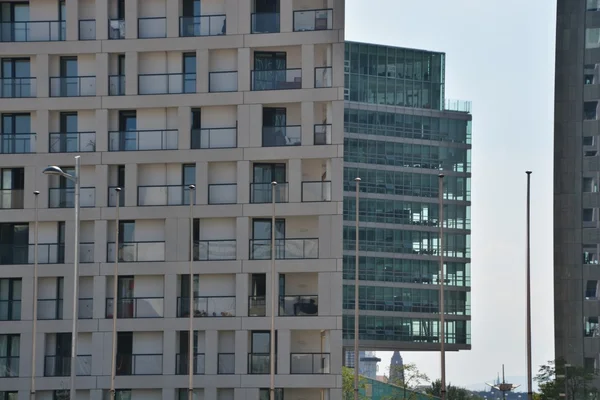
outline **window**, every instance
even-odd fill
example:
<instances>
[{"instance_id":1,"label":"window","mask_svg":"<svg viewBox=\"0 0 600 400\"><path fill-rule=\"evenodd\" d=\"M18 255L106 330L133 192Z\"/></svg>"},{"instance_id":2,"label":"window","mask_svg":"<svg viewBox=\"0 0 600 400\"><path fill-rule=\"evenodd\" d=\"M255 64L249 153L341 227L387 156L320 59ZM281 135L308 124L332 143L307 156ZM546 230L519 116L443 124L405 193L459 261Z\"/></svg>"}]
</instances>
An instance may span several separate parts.
<instances>
[{"instance_id":1,"label":"window","mask_svg":"<svg viewBox=\"0 0 600 400\"><path fill-rule=\"evenodd\" d=\"M596 280L588 280L586 284L585 298L588 299L597 299L598 295L598 281Z\"/></svg>"},{"instance_id":2,"label":"window","mask_svg":"<svg viewBox=\"0 0 600 400\"><path fill-rule=\"evenodd\" d=\"M0 250L0 265L21 264L26 264L29 260L29 224L25 223L2 223L0 226Z\"/></svg>"},{"instance_id":3,"label":"window","mask_svg":"<svg viewBox=\"0 0 600 400\"><path fill-rule=\"evenodd\" d=\"M0 169L0 209L23 208L24 172L24 168L7 168L3 169Z\"/></svg>"},{"instance_id":4,"label":"window","mask_svg":"<svg viewBox=\"0 0 600 400\"><path fill-rule=\"evenodd\" d=\"M598 264L597 251L597 249L595 245L584 245L583 248L583 264Z\"/></svg>"},{"instance_id":5,"label":"window","mask_svg":"<svg viewBox=\"0 0 600 400\"><path fill-rule=\"evenodd\" d=\"M582 189L584 193L594 193L598 192L598 188L597 183L596 183L594 178L588 177L584 177L583 180L583 187Z\"/></svg>"},{"instance_id":6,"label":"window","mask_svg":"<svg viewBox=\"0 0 600 400\"><path fill-rule=\"evenodd\" d=\"M18 392L14 391L0 391L0 400L18 400Z\"/></svg>"},{"instance_id":7,"label":"window","mask_svg":"<svg viewBox=\"0 0 600 400\"><path fill-rule=\"evenodd\" d=\"M184 84L184 93L196 93L196 53L183 53L183 62Z\"/></svg>"},{"instance_id":8,"label":"window","mask_svg":"<svg viewBox=\"0 0 600 400\"><path fill-rule=\"evenodd\" d=\"M136 110L129 110L125 111L119 111L119 128L118 143L111 143L110 146L113 150L117 149L123 151L128 151L137 150L138 146L137 123Z\"/></svg>"},{"instance_id":9,"label":"window","mask_svg":"<svg viewBox=\"0 0 600 400\"><path fill-rule=\"evenodd\" d=\"M584 102L584 120L596 120L597 118L597 112L598 102L596 101L587 101L589 102Z\"/></svg>"},{"instance_id":10,"label":"window","mask_svg":"<svg viewBox=\"0 0 600 400\"><path fill-rule=\"evenodd\" d=\"M195 190L190 193L189 186L192 185L196 185L196 168L195 164L184 164L182 167L182 180L184 197L183 198L183 204L188 205L190 204L190 194L192 197L192 202L195 202Z\"/></svg>"},{"instance_id":11,"label":"window","mask_svg":"<svg viewBox=\"0 0 600 400\"><path fill-rule=\"evenodd\" d=\"M121 244L126 243L130 243L135 241L135 221L119 221L119 243Z\"/></svg>"},{"instance_id":12,"label":"window","mask_svg":"<svg viewBox=\"0 0 600 400\"><path fill-rule=\"evenodd\" d=\"M20 343L20 335L16 334L0 334L0 377L15 377L19 376L19 365Z\"/></svg>"},{"instance_id":13,"label":"window","mask_svg":"<svg viewBox=\"0 0 600 400\"><path fill-rule=\"evenodd\" d=\"M13 321L21 319L21 312L22 280L19 278L8 278L4 279L0 279L0 321Z\"/></svg>"},{"instance_id":14,"label":"window","mask_svg":"<svg viewBox=\"0 0 600 400\"><path fill-rule=\"evenodd\" d=\"M586 28L585 48L588 49L596 48L600 47L600 28Z\"/></svg>"},{"instance_id":15,"label":"window","mask_svg":"<svg viewBox=\"0 0 600 400\"><path fill-rule=\"evenodd\" d=\"M593 222L594 220L594 209L592 208L586 208L584 209L583 210L583 222Z\"/></svg>"},{"instance_id":16,"label":"window","mask_svg":"<svg viewBox=\"0 0 600 400\"><path fill-rule=\"evenodd\" d=\"M595 337L599 336L600 330L599 332L598 317L587 317L586 319L585 317L585 322L584 335L587 337Z\"/></svg>"},{"instance_id":17,"label":"window","mask_svg":"<svg viewBox=\"0 0 600 400\"><path fill-rule=\"evenodd\" d=\"M9 41L20 42L29 40L28 35L29 30L22 28L23 24L9 24L12 22L26 22L30 20L29 13L29 3L21 2L2 2L0 5L0 14L3 23L9 23L4 25L0 33L1 41L5 42Z\"/></svg>"},{"instance_id":18,"label":"window","mask_svg":"<svg viewBox=\"0 0 600 400\"><path fill-rule=\"evenodd\" d=\"M70 391L65 389L61 389L63 390L54 390L53 393L53 400L69 400L70 398Z\"/></svg>"},{"instance_id":19,"label":"window","mask_svg":"<svg viewBox=\"0 0 600 400\"><path fill-rule=\"evenodd\" d=\"M31 119L30 114L2 114L1 129L0 153L4 154L27 153L31 152L30 140L31 142Z\"/></svg>"},{"instance_id":20,"label":"window","mask_svg":"<svg viewBox=\"0 0 600 400\"><path fill-rule=\"evenodd\" d=\"M29 97L32 95L31 86L31 75L30 62L29 58L5 58L1 60L2 93L1 93L0 97Z\"/></svg>"},{"instance_id":21,"label":"window","mask_svg":"<svg viewBox=\"0 0 600 400\"><path fill-rule=\"evenodd\" d=\"M260 389L259 390L259 400L269 400L270 398L270 389L268 388L262 388ZM284 398L284 390L281 388L275 388L275 400L283 400Z\"/></svg>"},{"instance_id":22,"label":"window","mask_svg":"<svg viewBox=\"0 0 600 400\"><path fill-rule=\"evenodd\" d=\"M272 219L254 219L252 229L252 236L253 240L265 241L271 239L271 229ZM275 235L276 239L285 239L285 219L276 219L275 223L276 227Z\"/></svg>"},{"instance_id":23,"label":"window","mask_svg":"<svg viewBox=\"0 0 600 400\"><path fill-rule=\"evenodd\" d=\"M582 145L585 146L593 146L594 144L594 136L584 136L582 140Z\"/></svg>"}]
</instances>

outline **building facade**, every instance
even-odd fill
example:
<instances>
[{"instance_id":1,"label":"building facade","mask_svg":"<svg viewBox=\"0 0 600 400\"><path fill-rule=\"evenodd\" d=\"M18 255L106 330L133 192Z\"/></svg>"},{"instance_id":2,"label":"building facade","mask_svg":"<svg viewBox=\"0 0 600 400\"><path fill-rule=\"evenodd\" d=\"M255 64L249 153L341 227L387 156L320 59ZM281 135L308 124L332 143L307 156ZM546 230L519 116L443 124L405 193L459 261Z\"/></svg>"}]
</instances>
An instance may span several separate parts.
<instances>
[{"instance_id":1,"label":"building facade","mask_svg":"<svg viewBox=\"0 0 600 400\"><path fill-rule=\"evenodd\" d=\"M276 387L278 399L341 399L342 331L342 237L344 0L32 0L28 2L0 2L1 83L0 312L0 399L29 399L32 358L36 366L36 399L68 398L71 340L74 245L74 188L68 179L41 174L51 164L73 174L74 155L82 156L79 261L77 399L105 399L110 385L113 311L117 313L117 399L187 399L189 314L194 314L193 346L195 398L207 400L256 400L268 398L270 340L276 339ZM35 190L39 207L36 353L32 357ZM118 296L113 300L114 260L119 259ZM271 303L276 304L275 338L270 337ZM271 275L271 251L275 251L275 275ZM193 267L193 294L190 290L189 263ZM271 250L271 230L275 228L276 248ZM120 207L117 244L116 204ZM194 296L194 310L189 310L189 297Z\"/></svg>"},{"instance_id":2,"label":"building facade","mask_svg":"<svg viewBox=\"0 0 600 400\"><path fill-rule=\"evenodd\" d=\"M359 351L359 374L363 376L367 377L371 379L376 379L378 370L378 363L382 360L376 356L376 352L372 351ZM353 351L346 351L345 356L344 365L350 368L354 368L355 359Z\"/></svg>"},{"instance_id":3,"label":"building facade","mask_svg":"<svg viewBox=\"0 0 600 400\"><path fill-rule=\"evenodd\" d=\"M439 350L439 225L438 174L444 173L444 234L446 338L448 351L470 349L470 171L471 125L470 102L445 101L444 90L445 55L440 53L360 43L347 42L345 46L344 175L344 260L344 313L343 324L344 344L348 350L353 346L354 328L356 208L354 179L360 176L359 233L359 306L360 310L359 331L361 348L373 350Z\"/></svg>"}]
</instances>

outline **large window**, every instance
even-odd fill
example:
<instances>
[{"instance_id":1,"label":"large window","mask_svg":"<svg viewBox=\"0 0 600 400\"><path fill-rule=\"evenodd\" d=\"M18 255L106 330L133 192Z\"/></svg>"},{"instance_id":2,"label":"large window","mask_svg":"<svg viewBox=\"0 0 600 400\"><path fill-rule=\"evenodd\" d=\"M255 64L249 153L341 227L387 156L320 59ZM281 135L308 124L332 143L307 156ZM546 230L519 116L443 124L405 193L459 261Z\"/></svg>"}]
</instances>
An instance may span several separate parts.
<instances>
[{"instance_id":1,"label":"large window","mask_svg":"<svg viewBox=\"0 0 600 400\"><path fill-rule=\"evenodd\" d=\"M20 334L0 334L0 377L17 377L19 376Z\"/></svg>"},{"instance_id":2,"label":"large window","mask_svg":"<svg viewBox=\"0 0 600 400\"><path fill-rule=\"evenodd\" d=\"M22 287L22 282L21 278L6 278L4 279L0 279L0 321L15 321L21 319L21 309Z\"/></svg>"}]
</instances>

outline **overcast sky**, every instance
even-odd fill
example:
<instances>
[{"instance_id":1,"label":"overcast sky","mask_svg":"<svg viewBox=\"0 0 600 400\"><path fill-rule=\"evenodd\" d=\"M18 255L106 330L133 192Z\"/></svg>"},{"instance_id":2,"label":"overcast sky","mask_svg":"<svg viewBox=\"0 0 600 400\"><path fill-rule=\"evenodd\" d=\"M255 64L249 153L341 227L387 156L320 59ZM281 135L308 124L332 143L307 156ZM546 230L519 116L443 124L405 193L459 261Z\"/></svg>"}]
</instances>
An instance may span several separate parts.
<instances>
[{"instance_id":1,"label":"overcast sky","mask_svg":"<svg viewBox=\"0 0 600 400\"><path fill-rule=\"evenodd\" d=\"M472 351L447 354L447 379L454 384L467 385L493 380L504 362L507 376L526 376L525 296L525 240L526 170L532 169L532 321L534 374L539 365L553 358L552 217L552 196L553 116L555 0L507 0L494 2L477 0L346 0L346 39L350 40L446 52L446 98L473 101L472 204ZM433 379L439 378L439 353L402 352L405 362L414 362ZM379 368L387 373L390 353L378 353L384 359Z\"/></svg>"}]
</instances>

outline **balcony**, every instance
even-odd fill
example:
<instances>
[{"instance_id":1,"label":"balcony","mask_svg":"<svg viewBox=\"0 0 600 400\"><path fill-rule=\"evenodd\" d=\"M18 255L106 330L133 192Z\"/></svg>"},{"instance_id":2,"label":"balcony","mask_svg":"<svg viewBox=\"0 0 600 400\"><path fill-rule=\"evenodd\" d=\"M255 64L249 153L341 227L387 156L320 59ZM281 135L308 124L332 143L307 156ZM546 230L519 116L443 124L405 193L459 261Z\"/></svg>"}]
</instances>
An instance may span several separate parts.
<instances>
[{"instance_id":1,"label":"balcony","mask_svg":"<svg viewBox=\"0 0 600 400\"><path fill-rule=\"evenodd\" d=\"M153 130L121 131L113 131L109 132L109 151L136 151L159 150L176 150L178 147L178 131L175 129L165 129L161 130Z\"/></svg>"},{"instance_id":2,"label":"balcony","mask_svg":"<svg viewBox=\"0 0 600 400\"><path fill-rule=\"evenodd\" d=\"M55 299L38 299L37 318L40 320L63 320L63 299Z\"/></svg>"},{"instance_id":3,"label":"balcony","mask_svg":"<svg viewBox=\"0 0 600 400\"><path fill-rule=\"evenodd\" d=\"M145 17L143 18L138 18L138 39L153 38L166 38L166 17Z\"/></svg>"},{"instance_id":4,"label":"balcony","mask_svg":"<svg viewBox=\"0 0 600 400\"><path fill-rule=\"evenodd\" d=\"M154 185L150 186L138 186L138 206L151 206L174 205L182 205L189 204L190 195L189 194L189 189L187 186L179 185Z\"/></svg>"},{"instance_id":5,"label":"balcony","mask_svg":"<svg viewBox=\"0 0 600 400\"><path fill-rule=\"evenodd\" d=\"M63 41L66 39L66 21L19 21L17 22L0 22L0 42L34 42Z\"/></svg>"},{"instance_id":6,"label":"balcony","mask_svg":"<svg viewBox=\"0 0 600 400\"><path fill-rule=\"evenodd\" d=\"M279 316L318 316L318 295L295 295L285 296L280 296L279 312Z\"/></svg>"},{"instance_id":7,"label":"balcony","mask_svg":"<svg viewBox=\"0 0 600 400\"><path fill-rule=\"evenodd\" d=\"M166 94L196 93L196 73L163 73L161 74L142 74L138 75L138 94L141 95Z\"/></svg>"},{"instance_id":8,"label":"balcony","mask_svg":"<svg viewBox=\"0 0 600 400\"><path fill-rule=\"evenodd\" d=\"M75 200L75 188L49 188L49 197L48 208L74 208ZM95 207L95 187L80 187L80 207Z\"/></svg>"},{"instance_id":9,"label":"balcony","mask_svg":"<svg viewBox=\"0 0 600 400\"><path fill-rule=\"evenodd\" d=\"M134 297L132 298L117 298L117 318L121 319L142 318L164 318L164 297ZM113 316L114 303L113 298L106 298L106 307L105 318L112 318Z\"/></svg>"},{"instance_id":10,"label":"balcony","mask_svg":"<svg viewBox=\"0 0 600 400\"><path fill-rule=\"evenodd\" d=\"M208 204L237 204L237 183L226 183L224 184L208 184Z\"/></svg>"},{"instance_id":11,"label":"balcony","mask_svg":"<svg viewBox=\"0 0 600 400\"><path fill-rule=\"evenodd\" d=\"M17 321L21 320L21 301L19 298L14 300L0 300L0 321Z\"/></svg>"},{"instance_id":12,"label":"balcony","mask_svg":"<svg viewBox=\"0 0 600 400\"><path fill-rule=\"evenodd\" d=\"M314 124L314 145L327 145L331 144L332 128L332 124Z\"/></svg>"},{"instance_id":13,"label":"balcony","mask_svg":"<svg viewBox=\"0 0 600 400\"><path fill-rule=\"evenodd\" d=\"M290 125L288 126L263 126L262 131L262 147L298 146L301 146L301 125Z\"/></svg>"},{"instance_id":14,"label":"balcony","mask_svg":"<svg viewBox=\"0 0 600 400\"><path fill-rule=\"evenodd\" d=\"M266 300L265 296L250 296L248 300L248 317L257 317L266 316Z\"/></svg>"},{"instance_id":15,"label":"balcony","mask_svg":"<svg viewBox=\"0 0 600 400\"><path fill-rule=\"evenodd\" d=\"M275 258L279 260L298 259L318 259L318 238L299 238L297 239L276 239ZM250 259L255 260L266 260L271 259L271 239L262 240L250 239Z\"/></svg>"},{"instance_id":16,"label":"balcony","mask_svg":"<svg viewBox=\"0 0 600 400\"><path fill-rule=\"evenodd\" d=\"M34 254L35 244L0 244L0 265L17 265L34 264ZM60 264L64 263L64 244L54 243L40 243L38 246L38 264Z\"/></svg>"},{"instance_id":17,"label":"balcony","mask_svg":"<svg viewBox=\"0 0 600 400\"><path fill-rule=\"evenodd\" d=\"M328 88L333 86L332 75L332 67L315 67L315 77L314 88Z\"/></svg>"},{"instance_id":18,"label":"balcony","mask_svg":"<svg viewBox=\"0 0 600 400\"><path fill-rule=\"evenodd\" d=\"M125 242L119 243L119 262L165 262L165 241L153 241L143 242ZM108 262L114 262L116 245L114 242L109 242L108 245L107 258Z\"/></svg>"},{"instance_id":19,"label":"balcony","mask_svg":"<svg viewBox=\"0 0 600 400\"><path fill-rule=\"evenodd\" d=\"M312 10L300 10L294 11L293 20L293 28L294 32L328 30L333 29L333 9L314 9Z\"/></svg>"},{"instance_id":20,"label":"balcony","mask_svg":"<svg viewBox=\"0 0 600 400\"><path fill-rule=\"evenodd\" d=\"M109 85L108 96L120 96L125 95L125 75L109 75Z\"/></svg>"},{"instance_id":21,"label":"balcony","mask_svg":"<svg viewBox=\"0 0 600 400\"><path fill-rule=\"evenodd\" d=\"M188 37L211 36L226 35L226 15L216 14L218 15L185 16L180 17L180 37Z\"/></svg>"},{"instance_id":22,"label":"balcony","mask_svg":"<svg viewBox=\"0 0 600 400\"><path fill-rule=\"evenodd\" d=\"M36 97L36 78L30 77L16 77L14 78L0 78L0 98L29 98Z\"/></svg>"},{"instance_id":23,"label":"balcony","mask_svg":"<svg viewBox=\"0 0 600 400\"><path fill-rule=\"evenodd\" d=\"M50 77L50 97L88 97L96 95L96 76L73 76L69 77Z\"/></svg>"},{"instance_id":24,"label":"balcony","mask_svg":"<svg viewBox=\"0 0 600 400\"><path fill-rule=\"evenodd\" d=\"M7 133L0 133L0 154L27 154L35 152L35 145L36 137L34 133L19 133L15 134Z\"/></svg>"},{"instance_id":25,"label":"balcony","mask_svg":"<svg viewBox=\"0 0 600 400\"><path fill-rule=\"evenodd\" d=\"M191 134L191 149L206 149L229 148L237 148L237 126L235 127L212 128L196 129L192 129Z\"/></svg>"},{"instance_id":26,"label":"balcony","mask_svg":"<svg viewBox=\"0 0 600 400\"><path fill-rule=\"evenodd\" d=\"M213 261L236 260L236 239L231 240L199 240L194 242L194 261Z\"/></svg>"},{"instance_id":27,"label":"balcony","mask_svg":"<svg viewBox=\"0 0 600 400\"><path fill-rule=\"evenodd\" d=\"M116 365L116 375L121 376L144 375L162 375L163 354L117 354Z\"/></svg>"},{"instance_id":28,"label":"balcony","mask_svg":"<svg viewBox=\"0 0 600 400\"><path fill-rule=\"evenodd\" d=\"M235 374L235 353L218 353L218 369L217 374Z\"/></svg>"},{"instance_id":29,"label":"balcony","mask_svg":"<svg viewBox=\"0 0 600 400\"><path fill-rule=\"evenodd\" d=\"M236 300L235 296L208 296L204 297L198 296L194 298L194 317L235 317ZM185 318L189 317L189 298L185 297L178 297L177 316L181 318Z\"/></svg>"},{"instance_id":30,"label":"balcony","mask_svg":"<svg viewBox=\"0 0 600 400\"><path fill-rule=\"evenodd\" d=\"M290 374L330 374L330 353L290 353Z\"/></svg>"},{"instance_id":31,"label":"balcony","mask_svg":"<svg viewBox=\"0 0 600 400\"><path fill-rule=\"evenodd\" d=\"M188 352L184 353L180 353L176 354L176 375L187 375L189 372L188 368L189 364L188 359ZM194 361L194 369L193 371L194 375L203 375L205 372L205 353L193 353Z\"/></svg>"},{"instance_id":32,"label":"balcony","mask_svg":"<svg viewBox=\"0 0 600 400\"><path fill-rule=\"evenodd\" d=\"M117 201L118 199L119 203L119 206L124 206L125 192L125 191L122 187L120 192L117 192L113 189L117 188L114 186L109 186L108 189L108 206L111 207L116 207Z\"/></svg>"},{"instance_id":33,"label":"balcony","mask_svg":"<svg viewBox=\"0 0 600 400\"><path fill-rule=\"evenodd\" d=\"M266 33L280 33L280 13L251 13L251 33L255 34Z\"/></svg>"},{"instance_id":34,"label":"balcony","mask_svg":"<svg viewBox=\"0 0 600 400\"><path fill-rule=\"evenodd\" d=\"M84 40L96 40L96 21L93 19L85 19L83 20L79 20L79 40L83 41Z\"/></svg>"},{"instance_id":35,"label":"balcony","mask_svg":"<svg viewBox=\"0 0 600 400\"><path fill-rule=\"evenodd\" d=\"M270 374L270 353L248 353L248 374ZM275 368L276 372L277 370L276 366ZM275 360L275 365L277 362Z\"/></svg>"},{"instance_id":36,"label":"balcony","mask_svg":"<svg viewBox=\"0 0 600 400\"><path fill-rule=\"evenodd\" d=\"M20 360L19 356L0 356L0 378L15 377L19 377L19 368Z\"/></svg>"},{"instance_id":37,"label":"balcony","mask_svg":"<svg viewBox=\"0 0 600 400\"><path fill-rule=\"evenodd\" d=\"M302 71L299 67L294 69L266 70L253 70L251 74L252 91L277 90L302 89Z\"/></svg>"},{"instance_id":38,"label":"balcony","mask_svg":"<svg viewBox=\"0 0 600 400\"><path fill-rule=\"evenodd\" d=\"M92 319L93 317L93 298L79 298L78 301L78 319Z\"/></svg>"},{"instance_id":39,"label":"balcony","mask_svg":"<svg viewBox=\"0 0 600 400\"><path fill-rule=\"evenodd\" d=\"M24 205L24 196L23 198L24 190L22 189L0 189L0 209L23 209Z\"/></svg>"},{"instance_id":40,"label":"balcony","mask_svg":"<svg viewBox=\"0 0 600 400\"><path fill-rule=\"evenodd\" d=\"M320 202L331 201L331 181L302 181L302 193L301 198L302 202Z\"/></svg>"},{"instance_id":41,"label":"balcony","mask_svg":"<svg viewBox=\"0 0 600 400\"><path fill-rule=\"evenodd\" d=\"M218 71L216 72L209 72L209 92L237 92L238 88L238 71Z\"/></svg>"},{"instance_id":42,"label":"balcony","mask_svg":"<svg viewBox=\"0 0 600 400\"><path fill-rule=\"evenodd\" d=\"M273 188L273 184L269 183L250 183L250 203L272 203L273 191L274 188L275 194L275 203L288 203L288 183L285 182L279 183Z\"/></svg>"},{"instance_id":43,"label":"balcony","mask_svg":"<svg viewBox=\"0 0 600 400\"><path fill-rule=\"evenodd\" d=\"M49 153L70 153L91 152L95 152L96 148L96 141L95 132L72 132L60 133L57 132L49 134Z\"/></svg>"},{"instance_id":44,"label":"balcony","mask_svg":"<svg viewBox=\"0 0 600 400\"><path fill-rule=\"evenodd\" d=\"M71 359L70 355L60 356L62 355L48 355L44 357L44 377L65 377L70 376ZM77 370L75 371L77 376L90 376L91 374L92 355L77 355Z\"/></svg>"},{"instance_id":45,"label":"balcony","mask_svg":"<svg viewBox=\"0 0 600 400\"><path fill-rule=\"evenodd\" d=\"M114 40L121 39L125 39L125 19L108 19L108 38Z\"/></svg>"}]
</instances>

